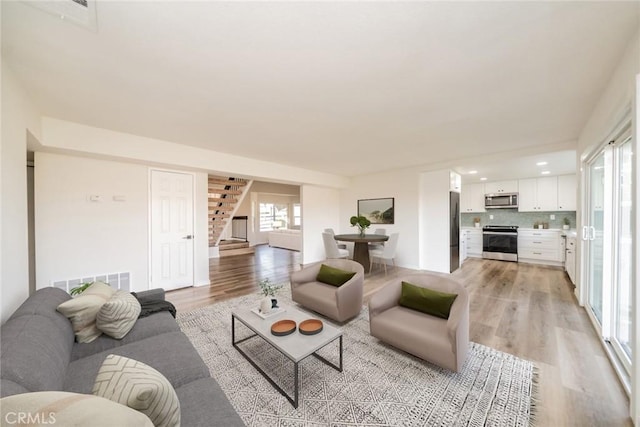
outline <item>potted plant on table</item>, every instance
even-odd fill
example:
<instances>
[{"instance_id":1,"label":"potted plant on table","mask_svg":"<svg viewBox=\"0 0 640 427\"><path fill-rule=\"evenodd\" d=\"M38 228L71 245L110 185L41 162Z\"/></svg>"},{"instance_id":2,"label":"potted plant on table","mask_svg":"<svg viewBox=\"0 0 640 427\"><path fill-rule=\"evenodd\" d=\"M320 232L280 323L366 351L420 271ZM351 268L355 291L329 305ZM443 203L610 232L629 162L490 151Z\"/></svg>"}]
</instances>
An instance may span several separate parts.
<instances>
[{"instance_id":1,"label":"potted plant on table","mask_svg":"<svg viewBox=\"0 0 640 427\"><path fill-rule=\"evenodd\" d=\"M362 216L353 216L350 218L350 222L351 226L356 226L358 227L360 236L364 236L365 235L365 231L371 224L371 223L366 217Z\"/></svg>"},{"instance_id":2,"label":"potted plant on table","mask_svg":"<svg viewBox=\"0 0 640 427\"><path fill-rule=\"evenodd\" d=\"M278 300L274 297L278 290L282 288L282 284L278 285L272 284L268 278L259 282L260 292L264 297L261 301L260 306L260 310L262 314L267 314L273 309L279 308L277 304L278 304Z\"/></svg>"},{"instance_id":3,"label":"potted plant on table","mask_svg":"<svg viewBox=\"0 0 640 427\"><path fill-rule=\"evenodd\" d=\"M568 230L570 227L570 219L568 217L564 217L563 220L563 228L564 230Z\"/></svg>"}]
</instances>

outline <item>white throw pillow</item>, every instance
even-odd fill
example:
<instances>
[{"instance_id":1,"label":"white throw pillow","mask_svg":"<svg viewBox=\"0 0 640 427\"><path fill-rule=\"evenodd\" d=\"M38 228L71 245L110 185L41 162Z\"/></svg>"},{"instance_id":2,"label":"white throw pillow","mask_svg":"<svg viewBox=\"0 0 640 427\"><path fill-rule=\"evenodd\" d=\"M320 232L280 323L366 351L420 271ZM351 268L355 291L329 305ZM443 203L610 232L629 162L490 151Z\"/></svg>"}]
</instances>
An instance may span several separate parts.
<instances>
[{"instance_id":1,"label":"white throw pillow","mask_svg":"<svg viewBox=\"0 0 640 427\"><path fill-rule=\"evenodd\" d=\"M130 293L119 289L100 309L96 318L96 325L99 330L112 337L118 339L122 339L134 326L141 311L141 306L137 299Z\"/></svg>"},{"instance_id":2,"label":"white throw pillow","mask_svg":"<svg viewBox=\"0 0 640 427\"><path fill-rule=\"evenodd\" d=\"M141 412L148 416L156 427L180 427L180 406L177 394L169 382L160 372L141 362L125 357L111 354L107 356L99 370L92 391L94 395L100 396L128 406Z\"/></svg>"},{"instance_id":3,"label":"white throw pillow","mask_svg":"<svg viewBox=\"0 0 640 427\"><path fill-rule=\"evenodd\" d=\"M2 425L33 426L77 426L110 427L116 426L127 427L153 427L153 423L145 414L111 400L93 395L54 391L46 391L14 395L0 399L0 409Z\"/></svg>"},{"instance_id":4,"label":"white throw pillow","mask_svg":"<svg viewBox=\"0 0 640 427\"><path fill-rule=\"evenodd\" d=\"M101 307L115 294L116 290L107 284L102 282L95 282L90 286L80 295L59 305L56 309L71 321L77 342L82 343L90 343L103 333L96 327L96 317Z\"/></svg>"}]
</instances>

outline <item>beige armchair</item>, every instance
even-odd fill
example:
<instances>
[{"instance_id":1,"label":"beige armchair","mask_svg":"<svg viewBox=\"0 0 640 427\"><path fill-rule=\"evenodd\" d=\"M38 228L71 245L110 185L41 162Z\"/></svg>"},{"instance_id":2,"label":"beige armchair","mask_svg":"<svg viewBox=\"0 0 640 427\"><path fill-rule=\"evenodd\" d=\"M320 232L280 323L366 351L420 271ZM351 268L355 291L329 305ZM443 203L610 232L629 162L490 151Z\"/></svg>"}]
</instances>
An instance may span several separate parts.
<instances>
[{"instance_id":1,"label":"beige armchair","mask_svg":"<svg viewBox=\"0 0 640 427\"><path fill-rule=\"evenodd\" d=\"M422 273L393 279L373 295L369 303L370 329L371 335L393 346L439 366L458 372L463 366L467 353L469 341L469 294L462 285L445 275L429 273ZM441 292L454 293L458 295L451 307L450 315L447 320L397 305L401 295L401 285L402 281Z\"/></svg>"},{"instance_id":2,"label":"beige armchair","mask_svg":"<svg viewBox=\"0 0 640 427\"><path fill-rule=\"evenodd\" d=\"M292 300L305 307L341 323L358 315L362 309L363 301L363 292L364 270L362 265L354 261L342 259L329 259L292 273L290 277ZM349 281L338 287L316 281L321 264L356 273Z\"/></svg>"}]
</instances>

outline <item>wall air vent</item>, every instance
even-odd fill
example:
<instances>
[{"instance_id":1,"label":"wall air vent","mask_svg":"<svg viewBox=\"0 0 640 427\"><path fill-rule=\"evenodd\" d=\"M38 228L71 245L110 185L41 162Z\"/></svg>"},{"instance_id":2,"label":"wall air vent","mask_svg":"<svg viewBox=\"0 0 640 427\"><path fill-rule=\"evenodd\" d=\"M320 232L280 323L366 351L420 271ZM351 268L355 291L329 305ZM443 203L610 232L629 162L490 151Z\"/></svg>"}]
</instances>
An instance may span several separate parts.
<instances>
[{"instance_id":1,"label":"wall air vent","mask_svg":"<svg viewBox=\"0 0 640 427\"><path fill-rule=\"evenodd\" d=\"M73 23L95 32L97 31L96 4L96 0L69 0L45 1L23 0L24 3L44 11L65 21Z\"/></svg>"}]
</instances>

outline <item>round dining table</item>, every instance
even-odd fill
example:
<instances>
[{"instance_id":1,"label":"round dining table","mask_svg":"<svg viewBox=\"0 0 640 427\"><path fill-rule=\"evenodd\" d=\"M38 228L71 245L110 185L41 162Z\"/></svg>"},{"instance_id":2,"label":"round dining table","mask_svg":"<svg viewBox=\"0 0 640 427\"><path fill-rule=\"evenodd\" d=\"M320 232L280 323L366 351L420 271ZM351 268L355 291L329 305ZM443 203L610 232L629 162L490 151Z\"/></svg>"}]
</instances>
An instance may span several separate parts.
<instances>
[{"instance_id":1,"label":"round dining table","mask_svg":"<svg viewBox=\"0 0 640 427\"><path fill-rule=\"evenodd\" d=\"M369 273L370 267L369 247L369 243L380 243L388 240L390 236L378 234L367 234L363 235L357 234L342 234L333 236L336 241L349 242L354 242L354 247L353 260L361 264L364 268L364 273Z\"/></svg>"}]
</instances>

